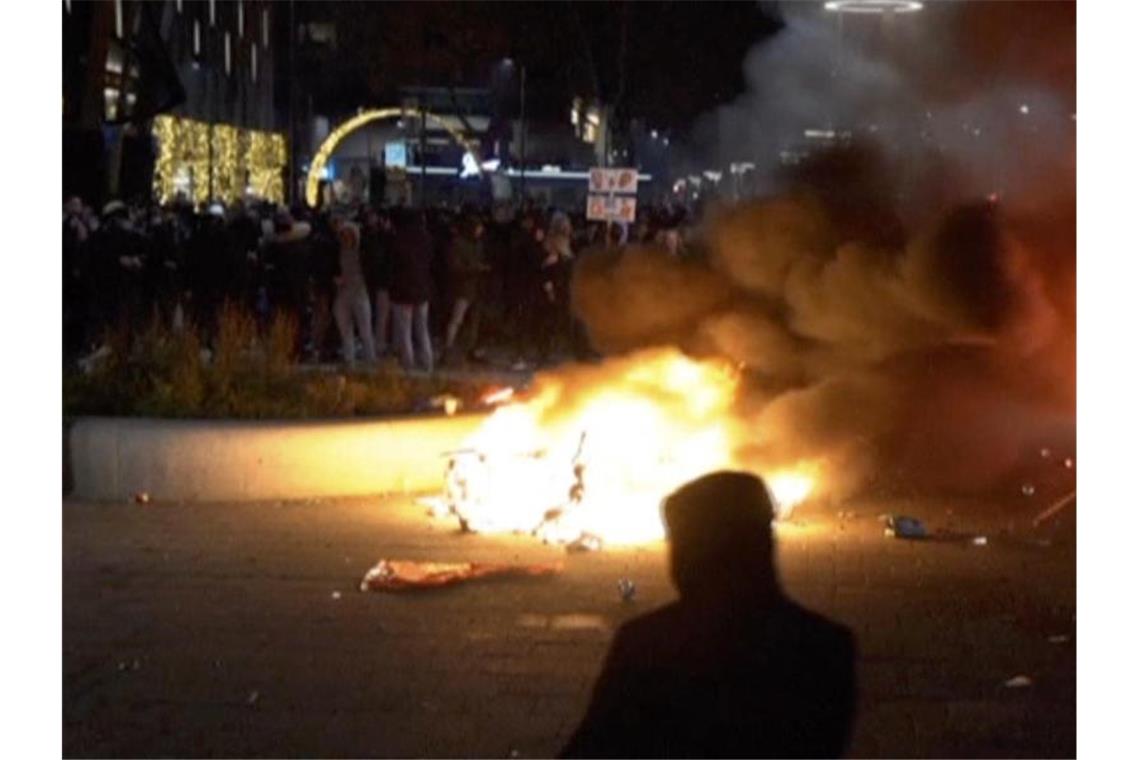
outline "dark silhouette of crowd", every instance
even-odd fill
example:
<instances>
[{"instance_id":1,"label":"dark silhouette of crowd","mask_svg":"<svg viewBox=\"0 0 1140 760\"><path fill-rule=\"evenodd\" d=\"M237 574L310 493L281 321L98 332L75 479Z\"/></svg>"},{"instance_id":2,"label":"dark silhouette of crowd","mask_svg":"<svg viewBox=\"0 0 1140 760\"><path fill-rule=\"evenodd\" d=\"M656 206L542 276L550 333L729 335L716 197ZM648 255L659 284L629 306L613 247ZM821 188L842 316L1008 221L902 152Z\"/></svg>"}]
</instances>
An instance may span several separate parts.
<instances>
[{"instance_id":1,"label":"dark silhouette of crowd","mask_svg":"<svg viewBox=\"0 0 1140 760\"><path fill-rule=\"evenodd\" d=\"M98 212L73 197L63 205L63 337L65 362L70 364L96 350L115 329L134 335L157 321L174 329L197 329L208 345L217 333L219 315L226 303L249 311L264 329L276 314L284 314L296 324L296 355L301 362L372 365L390 356L411 372L494 360L517 368L541 366L565 358L584 360L594 356L584 328L572 315L570 285L576 259L597 248L655 241L677 254L679 216L659 213L628 228L586 221L582 215L531 206L482 208L342 206L318 211L263 204L154 206L111 201Z\"/></svg>"}]
</instances>

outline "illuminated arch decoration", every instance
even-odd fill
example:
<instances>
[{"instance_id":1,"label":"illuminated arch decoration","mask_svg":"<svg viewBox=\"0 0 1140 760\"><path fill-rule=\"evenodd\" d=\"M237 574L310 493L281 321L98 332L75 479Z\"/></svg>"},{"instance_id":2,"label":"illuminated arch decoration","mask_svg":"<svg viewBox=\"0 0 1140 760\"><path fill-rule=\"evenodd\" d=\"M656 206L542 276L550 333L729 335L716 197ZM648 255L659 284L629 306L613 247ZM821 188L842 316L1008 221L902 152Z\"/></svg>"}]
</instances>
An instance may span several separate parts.
<instances>
[{"instance_id":1,"label":"illuminated arch decoration","mask_svg":"<svg viewBox=\"0 0 1140 760\"><path fill-rule=\"evenodd\" d=\"M461 131L454 128L442 118L432 113L413 108L383 108L364 111L341 124L326 137L313 159L307 175L305 199L310 208L318 205L320 183L329 160L342 140L356 130L371 122L395 117L412 118L422 118L444 129L461 146L478 158L478 142L468 140Z\"/></svg>"}]
</instances>

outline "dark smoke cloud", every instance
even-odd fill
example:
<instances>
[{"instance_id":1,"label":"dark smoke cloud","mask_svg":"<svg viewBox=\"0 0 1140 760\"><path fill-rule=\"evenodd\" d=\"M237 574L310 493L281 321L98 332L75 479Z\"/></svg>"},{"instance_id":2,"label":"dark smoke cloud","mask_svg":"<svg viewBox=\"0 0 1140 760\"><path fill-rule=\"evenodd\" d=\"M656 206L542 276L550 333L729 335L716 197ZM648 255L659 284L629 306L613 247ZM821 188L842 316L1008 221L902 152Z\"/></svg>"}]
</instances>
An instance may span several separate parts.
<instances>
[{"instance_id":1,"label":"dark smoke cloud","mask_svg":"<svg viewBox=\"0 0 1140 760\"><path fill-rule=\"evenodd\" d=\"M829 490L841 495L868 488L918 487L979 493L1003 485L1030 448L1074 445L1075 247L1075 16L1067 3L929 3L923 13L887 20L839 18L812 2L789 6L784 30L749 53L744 63L749 92L699 123L695 153L709 167L747 159L759 165L759 198L708 211L701 225L697 260L681 262L649 247L584 258L574 281L575 306L599 349L611 354L657 345L676 345L695 355L727 357L748 370L738 412L748 432L745 454L762 469L808 460L825 461ZM788 168L779 164L780 151L802 146L804 129L851 130L852 138Z\"/></svg>"}]
</instances>

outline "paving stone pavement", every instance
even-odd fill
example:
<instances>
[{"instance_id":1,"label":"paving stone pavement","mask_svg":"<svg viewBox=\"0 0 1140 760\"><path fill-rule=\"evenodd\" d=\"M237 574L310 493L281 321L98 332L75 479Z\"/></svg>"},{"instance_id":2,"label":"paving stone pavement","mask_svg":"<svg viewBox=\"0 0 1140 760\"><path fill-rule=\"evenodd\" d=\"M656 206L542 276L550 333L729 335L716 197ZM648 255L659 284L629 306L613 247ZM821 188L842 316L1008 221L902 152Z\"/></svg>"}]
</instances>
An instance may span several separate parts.
<instances>
[{"instance_id":1,"label":"paving stone pavement","mask_svg":"<svg viewBox=\"0 0 1140 760\"><path fill-rule=\"evenodd\" d=\"M339 501L244 504L63 504L63 747L65 756L533 757L554 755L577 724L615 625L672 599L663 546L569 555L526 538L460 535L403 496ZM860 505L849 518L821 509L779 529L777 561L787 589L803 603L850 625L858 636L860 703L851 756L1075 756L1075 545L1069 529L1043 542L993 505L924 503ZM360 578L380 557L442 560L565 561L565 572L552 579L490 580L442 590L397 595L358 592ZM874 516L888 507L987 534L985 547L962 541L905 541L886 538ZM616 583L626 576L638 585L634 602L622 602ZM1013 689L1002 684L1017 674L1030 677L1032 685Z\"/></svg>"}]
</instances>

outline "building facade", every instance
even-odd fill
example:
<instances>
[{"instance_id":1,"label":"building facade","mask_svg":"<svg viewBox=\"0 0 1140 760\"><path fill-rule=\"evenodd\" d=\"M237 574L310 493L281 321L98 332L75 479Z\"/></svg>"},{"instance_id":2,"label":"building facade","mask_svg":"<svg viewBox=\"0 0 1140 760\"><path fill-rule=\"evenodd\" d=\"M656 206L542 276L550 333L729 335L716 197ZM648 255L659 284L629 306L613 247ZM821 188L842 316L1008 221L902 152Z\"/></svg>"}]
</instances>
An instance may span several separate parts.
<instances>
[{"instance_id":1,"label":"building facade","mask_svg":"<svg viewBox=\"0 0 1140 760\"><path fill-rule=\"evenodd\" d=\"M273 99L276 53L272 31L277 5L265 0L96 0L89 2L64 2L63 29L64 191L95 199L152 195L165 202L181 196L199 203L214 199L233 200L248 192L266 197L282 195L282 179L270 180L283 167L285 148Z\"/></svg>"}]
</instances>

